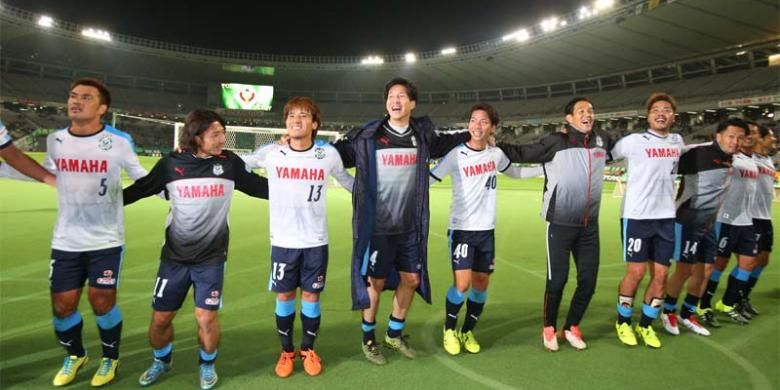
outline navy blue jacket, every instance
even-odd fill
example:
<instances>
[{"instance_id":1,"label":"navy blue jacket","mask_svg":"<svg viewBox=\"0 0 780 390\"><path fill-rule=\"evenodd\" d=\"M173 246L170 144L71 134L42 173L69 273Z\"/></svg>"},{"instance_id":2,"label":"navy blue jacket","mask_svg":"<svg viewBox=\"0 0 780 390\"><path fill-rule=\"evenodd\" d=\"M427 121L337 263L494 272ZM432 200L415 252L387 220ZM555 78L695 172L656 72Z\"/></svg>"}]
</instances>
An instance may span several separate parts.
<instances>
[{"instance_id":1,"label":"navy blue jacket","mask_svg":"<svg viewBox=\"0 0 780 390\"><path fill-rule=\"evenodd\" d=\"M367 288L368 245L373 234L377 197L376 130L388 120L384 119L372 121L360 128L353 130L345 137L333 144L339 152L346 168L356 167L355 182L352 193L353 205L353 250L351 264L352 310L359 310L369 308L370 304ZM454 147L470 139L469 132L447 133L436 134L434 126L428 117L411 118L410 123L417 143L416 226L418 254L422 264L420 283L417 291L430 305L431 301L430 283L427 268L427 242L429 227L429 159L441 158ZM397 272L392 272L385 284L385 288L393 289L397 286L399 279Z\"/></svg>"}]
</instances>

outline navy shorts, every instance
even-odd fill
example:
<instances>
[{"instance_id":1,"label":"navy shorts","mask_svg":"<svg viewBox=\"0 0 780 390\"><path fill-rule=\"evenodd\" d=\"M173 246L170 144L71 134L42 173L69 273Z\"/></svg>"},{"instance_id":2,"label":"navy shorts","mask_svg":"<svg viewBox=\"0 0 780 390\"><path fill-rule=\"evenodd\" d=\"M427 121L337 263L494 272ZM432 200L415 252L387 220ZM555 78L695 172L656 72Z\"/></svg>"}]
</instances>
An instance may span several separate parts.
<instances>
[{"instance_id":1,"label":"navy shorts","mask_svg":"<svg viewBox=\"0 0 780 390\"><path fill-rule=\"evenodd\" d=\"M50 289L52 293L62 292L82 288L88 278L90 287L102 289L117 289L119 284L119 275L124 252L123 246L82 252L72 252L52 249L49 275Z\"/></svg>"},{"instance_id":2,"label":"navy shorts","mask_svg":"<svg viewBox=\"0 0 780 390\"><path fill-rule=\"evenodd\" d=\"M324 291L328 261L328 244L318 247L298 249L291 249L272 246L271 251L271 268L269 284L269 290L280 293L294 291L299 287L304 291L314 293Z\"/></svg>"},{"instance_id":3,"label":"navy shorts","mask_svg":"<svg viewBox=\"0 0 780 390\"><path fill-rule=\"evenodd\" d=\"M451 256L451 264L453 271L462 270L471 270L486 273L493 273L495 266L495 257L494 230L478 231L448 230L448 236L449 248Z\"/></svg>"},{"instance_id":4,"label":"navy shorts","mask_svg":"<svg viewBox=\"0 0 780 390\"><path fill-rule=\"evenodd\" d=\"M716 227L718 242L716 255L719 257L729 258L732 253L744 256L756 256L758 252L758 243L760 240L760 236L755 230L753 225L748 225L740 226L721 223L716 223Z\"/></svg>"},{"instance_id":5,"label":"navy shorts","mask_svg":"<svg viewBox=\"0 0 780 390\"><path fill-rule=\"evenodd\" d=\"M631 262L642 262L651 260L659 264L669 266L674 253L675 242L674 219L656 219L640 220L623 218L621 234L623 245L622 249L624 261Z\"/></svg>"},{"instance_id":6,"label":"navy shorts","mask_svg":"<svg viewBox=\"0 0 780 390\"><path fill-rule=\"evenodd\" d=\"M673 258L683 263L692 264L700 263L713 264L715 255L717 238L714 229L710 226L692 226L675 223L675 249Z\"/></svg>"},{"instance_id":7,"label":"navy shorts","mask_svg":"<svg viewBox=\"0 0 780 390\"><path fill-rule=\"evenodd\" d=\"M176 311L181 307L191 285L193 286L193 298L196 307L208 310L220 310L222 303L222 295L224 276L225 262L211 263L186 264L170 261L162 261L161 260L153 290L152 306L155 311Z\"/></svg>"},{"instance_id":8,"label":"navy shorts","mask_svg":"<svg viewBox=\"0 0 780 390\"><path fill-rule=\"evenodd\" d=\"M756 234L760 235L758 242L758 252L771 252L773 243L773 226L771 220L757 219L753 219L753 224Z\"/></svg>"},{"instance_id":9,"label":"navy shorts","mask_svg":"<svg viewBox=\"0 0 780 390\"><path fill-rule=\"evenodd\" d=\"M417 234L415 231L408 233L389 235L376 235L371 238L371 241L364 257L362 269L362 274L378 279L385 279L390 273L393 268L400 272L415 273L420 273L422 268L422 263L419 254L419 244L417 241Z\"/></svg>"}]
</instances>

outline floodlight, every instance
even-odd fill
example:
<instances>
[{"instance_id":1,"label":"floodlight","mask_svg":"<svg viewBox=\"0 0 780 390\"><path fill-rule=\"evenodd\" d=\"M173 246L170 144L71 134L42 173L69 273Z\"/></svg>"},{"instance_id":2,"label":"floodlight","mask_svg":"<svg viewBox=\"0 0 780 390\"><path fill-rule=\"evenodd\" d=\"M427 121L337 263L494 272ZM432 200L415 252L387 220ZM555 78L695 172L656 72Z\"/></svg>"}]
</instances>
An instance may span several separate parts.
<instances>
[{"instance_id":1,"label":"floodlight","mask_svg":"<svg viewBox=\"0 0 780 390\"><path fill-rule=\"evenodd\" d=\"M608 9L613 7L614 5L614 0L596 0L594 4L594 8L599 11Z\"/></svg>"},{"instance_id":2,"label":"floodlight","mask_svg":"<svg viewBox=\"0 0 780 390\"><path fill-rule=\"evenodd\" d=\"M110 33L104 30L97 29L91 28L87 28L82 30L82 35L89 38L110 42L112 39Z\"/></svg>"},{"instance_id":3,"label":"floodlight","mask_svg":"<svg viewBox=\"0 0 780 390\"><path fill-rule=\"evenodd\" d=\"M530 37L530 33L525 29L521 29L506 35L502 37L502 41L513 40L517 40L518 42L522 42L526 41L531 38Z\"/></svg>"},{"instance_id":4,"label":"floodlight","mask_svg":"<svg viewBox=\"0 0 780 390\"><path fill-rule=\"evenodd\" d=\"M365 58L361 60L361 64L366 65L379 65L384 63L384 61L382 57L378 56L373 56L373 55Z\"/></svg>"},{"instance_id":5,"label":"floodlight","mask_svg":"<svg viewBox=\"0 0 780 390\"><path fill-rule=\"evenodd\" d=\"M54 19L49 16L45 15L41 15L38 20L37 24L42 27L47 28L53 27L54 23Z\"/></svg>"},{"instance_id":6,"label":"floodlight","mask_svg":"<svg viewBox=\"0 0 780 390\"><path fill-rule=\"evenodd\" d=\"M441 52L442 55L452 55L456 53L457 52L456 48L452 47L447 47L449 48L442 49Z\"/></svg>"},{"instance_id":7,"label":"floodlight","mask_svg":"<svg viewBox=\"0 0 780 390\"><path fill-rule=\"evenodd\" d=\"M579 20L583 20L588 18L592 16L592 14L590 10L585 6L584 6L580 8L578 12L578 18Z\"/></svg>"},{"instance_id":8,"label":"floodlight","mask_svg":"<svg viewBox=\"0 0 780 390\"><path fill-rule=\"evenodd\" d=\"M405 61L408 63L412 63L416 62L417 58L415 54L413 53L408 53L406 54L405 55Z\"/></svg>"},{"instance_id":9,"label":"floodlight","mask_svg":"<svg viewBox=\"0 0 780 390\"><path fill-rule=\"evenodd\" d=\"M542 21L540 24L541 27L544 32L549 32L553 31L558 28L559 20L557 17L551 17Z\"/></svg>"}]
</instances>

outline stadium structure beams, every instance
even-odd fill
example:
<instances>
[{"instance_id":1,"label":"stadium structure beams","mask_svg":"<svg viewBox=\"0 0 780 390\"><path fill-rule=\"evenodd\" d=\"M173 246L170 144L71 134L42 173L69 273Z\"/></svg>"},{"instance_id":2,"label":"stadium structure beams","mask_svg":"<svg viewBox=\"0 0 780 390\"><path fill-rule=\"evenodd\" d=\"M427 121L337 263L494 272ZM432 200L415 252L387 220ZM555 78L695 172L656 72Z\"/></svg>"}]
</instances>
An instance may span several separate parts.
<instances>
[{"instance_id":1,"label":"stadium structure beams","mask_svg":"<svg viewBox=\"0 0 780 390\"><path fill-rule=\"evenodd\" d=\"M357 57L276 56L268 54L232 52L194 47L114 34L112 43L86 42L79 34L80 26L58 21L58 27L40 31L31 12L4 6L0 12L3 22L1 38L5 55L15 58L29 58L21 47L31 48L41 41L40 37L14 33L14 29L35 30L38 36L45 34L66 38L70 43L62 46L81 47L68 51L80 56L94 57L93 51L104 49L132 52L146 64L167 62L153 58L168 58L167 63L182 63L214 77L203 79L203 73L193 74L181 70L181 66L171 66L178 71L166 76L143 75L163 79L181 77L180 81L217 82L226 75L218 69L225 63L274 66L277 72L271 80L277 89L322 91L341 90L356 92L374 90L381 87L387 79L400 74L412 77L422 90L441 90L448 91L505 88L515 86L558 83L564 80L574 80L646 66L655 66L676 61L681 58L709 53L726 47L770 40L780 35L780 21L777 4L769 0L689 0L663 1L655 8L647 0L624 0L605 16L571 24L552 33L537 34L525 43L485 41L459 47L456 55L443 57L432 52L418 53L416 64L406 64L402 54L384 56L385 64L377 66L363 66ZM111 67L114 73L128 74L131 62L123 68L121 63ZM232 77L246 77L233 73Z\"/></svg>"}]
</instances>

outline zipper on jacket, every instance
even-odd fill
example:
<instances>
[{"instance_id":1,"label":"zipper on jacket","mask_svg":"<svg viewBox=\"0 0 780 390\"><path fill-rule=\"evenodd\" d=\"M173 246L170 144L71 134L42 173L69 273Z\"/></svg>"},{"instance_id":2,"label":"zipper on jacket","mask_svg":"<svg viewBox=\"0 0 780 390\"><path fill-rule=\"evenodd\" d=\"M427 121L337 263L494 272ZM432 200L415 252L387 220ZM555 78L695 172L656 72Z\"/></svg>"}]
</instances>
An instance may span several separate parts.
<instances>
[{"instance_id":1,"label":"zipper on jacket","mask_svg":"<svg viewBox=\"0 0 780 390\"><path fill-rule=\"evenodd\" d=\"M592 184L592 156L591 151L589 147L589 138L590 134L587 134L584 138L584 142L585 150L588 156L588 188L586 194L586 205L584 215L584 227L587 228L588 226L589 215L591 198Z\"/></svg>"}]
</instances>

